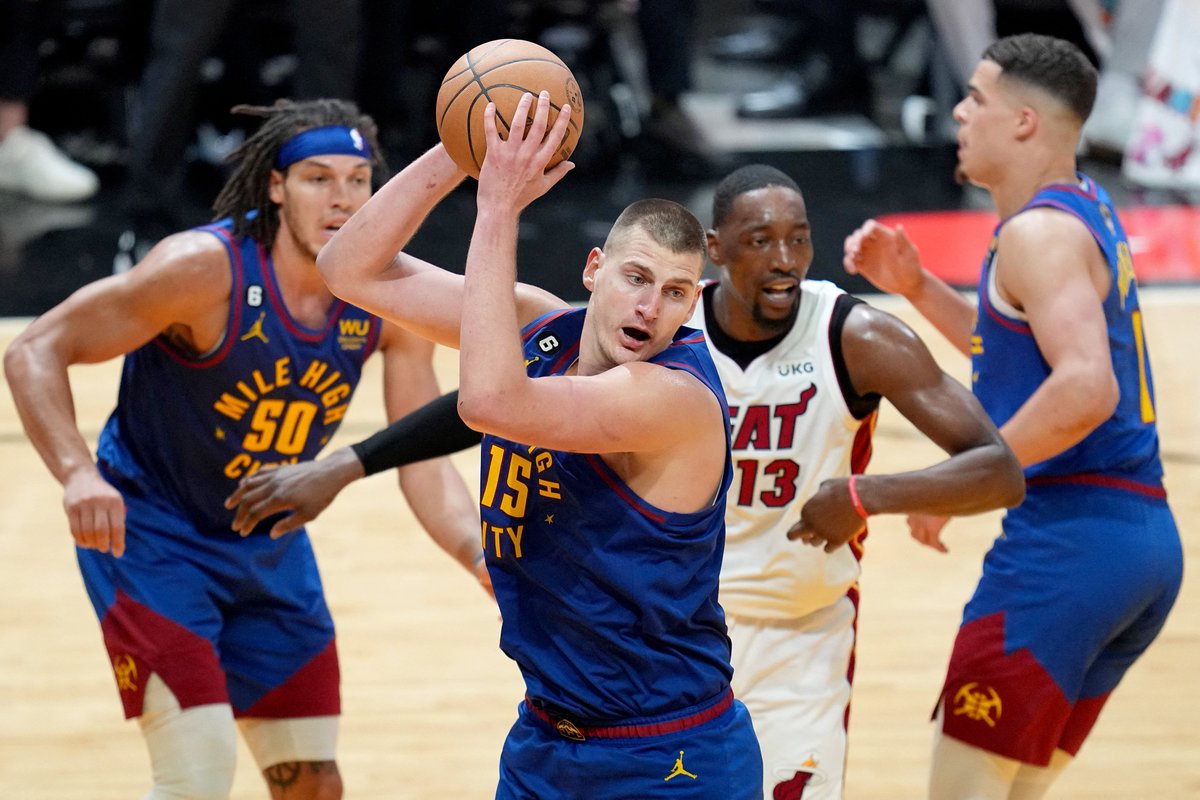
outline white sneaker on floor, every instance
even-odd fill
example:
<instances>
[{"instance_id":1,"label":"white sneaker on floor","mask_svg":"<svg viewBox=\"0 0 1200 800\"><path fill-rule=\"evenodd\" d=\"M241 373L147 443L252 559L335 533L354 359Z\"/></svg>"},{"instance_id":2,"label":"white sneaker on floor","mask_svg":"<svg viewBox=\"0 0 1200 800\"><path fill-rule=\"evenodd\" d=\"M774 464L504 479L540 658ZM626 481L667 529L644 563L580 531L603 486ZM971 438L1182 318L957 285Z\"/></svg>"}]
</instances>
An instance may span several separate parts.
<instances>
[{"instance_id":1,"label":"white sneaker on floor","mask_svg":"<svg viewBox=\"0 0 1200 800\"><path fill-rule=\"evenodd\" d=\"M22 125L10 131L0 143L0 189L23 194L35 200L46 202L75 202L91 198L99 189L99 178L93 171L71 160L45 134Z\"/></svg>"}]
</instances>

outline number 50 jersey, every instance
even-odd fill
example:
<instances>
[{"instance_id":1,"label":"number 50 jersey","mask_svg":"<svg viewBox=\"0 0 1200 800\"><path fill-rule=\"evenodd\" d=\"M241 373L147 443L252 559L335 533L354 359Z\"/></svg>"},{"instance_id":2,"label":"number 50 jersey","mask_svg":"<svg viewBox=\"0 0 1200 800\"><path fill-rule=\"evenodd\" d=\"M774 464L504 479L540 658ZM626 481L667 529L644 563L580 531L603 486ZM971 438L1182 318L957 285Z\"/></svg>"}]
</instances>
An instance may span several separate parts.
<instances>
[{"instance_id":1,"label":"number 50 jersey","mask_svg":"<svg viewBox=\"0 0 1200 800\"><path fill-rule=\"evenodd\" d=\"M209 352L195 355L163 334L124 357L118 403L101 434L97 458L108 472L173 506L208 536L237 537L230 527L233 515L222 504L241 478L263 467L312 459L332 437L345 414L365 360L378 344L380 319L340 301L334 301L323 329L309 329L291 317L284 305L269 254L250 236L234 241L229 220L198 228L220 238L228 251L233 279L225 337Z\"/></svg>"}]
</instances>

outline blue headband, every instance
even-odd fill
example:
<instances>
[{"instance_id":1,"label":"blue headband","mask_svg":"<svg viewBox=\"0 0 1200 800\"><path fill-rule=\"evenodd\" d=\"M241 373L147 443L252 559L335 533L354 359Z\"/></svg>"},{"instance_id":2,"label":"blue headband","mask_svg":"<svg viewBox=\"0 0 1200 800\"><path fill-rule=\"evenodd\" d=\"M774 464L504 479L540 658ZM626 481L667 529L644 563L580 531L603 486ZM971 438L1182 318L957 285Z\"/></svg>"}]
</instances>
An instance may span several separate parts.
<instances>
[{"instance_id":1,"label":"blue headband","mask_svg":"<svg viewBox=\"0 0 1200 800\"><path fill-rule=\"evenodd\" d=\"M349 155L362 157L370 161L372 156L370 147L357 129L343 126L333 125L305 130L293 137L282 145L275 159L275 169L283 170L299 161L318 155Z\"/></svg>"}]
</instances>

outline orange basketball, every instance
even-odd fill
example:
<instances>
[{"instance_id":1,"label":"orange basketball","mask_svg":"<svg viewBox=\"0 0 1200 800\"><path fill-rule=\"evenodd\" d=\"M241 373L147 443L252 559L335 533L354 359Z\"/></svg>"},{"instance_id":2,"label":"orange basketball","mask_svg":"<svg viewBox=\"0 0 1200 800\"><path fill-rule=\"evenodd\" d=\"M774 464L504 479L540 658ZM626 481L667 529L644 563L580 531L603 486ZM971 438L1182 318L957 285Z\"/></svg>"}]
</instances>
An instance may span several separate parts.
<instances>
[{"instance_id":1,"label":"orange basketball","mask_svg":"<svg viewBox=\"0 0 1200 800\"><path fill-rule=\"evenodd\" d=\"M499 39L476 46L457 60L444 77L436 100L436 122L440 137L447 151L458 166L477 179L486 151L483 117L487 102L495 102L497 127L501 137L507 137L520 98L527 92L537 95L543 90L549 93L551 108L550 125L554 122L556 111L569 102L571 113L568 131L559 150L551 159L548 168L569 158L579 139L584 119L584 105L579 85L567 65L551 51L533 42L517 39Z\"/></svg>"}]
</instances>

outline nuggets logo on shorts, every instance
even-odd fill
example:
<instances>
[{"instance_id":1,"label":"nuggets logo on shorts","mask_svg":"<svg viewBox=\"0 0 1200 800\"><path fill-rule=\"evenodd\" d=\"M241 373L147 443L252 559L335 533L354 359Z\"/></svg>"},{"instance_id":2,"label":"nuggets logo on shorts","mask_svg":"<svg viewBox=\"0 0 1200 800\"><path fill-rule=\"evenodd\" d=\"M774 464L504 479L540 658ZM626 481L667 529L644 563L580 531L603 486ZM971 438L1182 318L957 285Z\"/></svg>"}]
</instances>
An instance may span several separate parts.
<instances>
[{"instance_id":1,"label":"nuggets logo on shorts","mask_svg":"<svg viewBox=\"0 0 1200 800\"><path fill-rule=\"evenodd\" d=\"M569 720L564 719L560 719L555 726L558 733L565 738L575 741L581 742L586 740L585 736L574 723Z\"/></svg>"},{"instance_id":2,"label":"nuggets logo on shorts","mask_svg":"<svg viewBox=\"0 0 1200 800\"><path fill-rule=\"evenodd\" d=\"M136 683L138 675L136 663L130 654L114 656L112 664L119 691L137 691L138 687Z\"/></svg>"},{"instance_id":3,"label":"nuggets logo on shorts","mask_svg":"<svg viewBox=\"0 0 1200 800\"><path fill-rule=\"evenodd\" d=\"M991 687L987 687L985 691L978 691L978 682L971 682L961 687L955 694L953 714L957 716L965 716L969 719L986 723L990 727L994 728L1002 713L1002 701L997 692Z\"/></svg>"}]
</instances>

